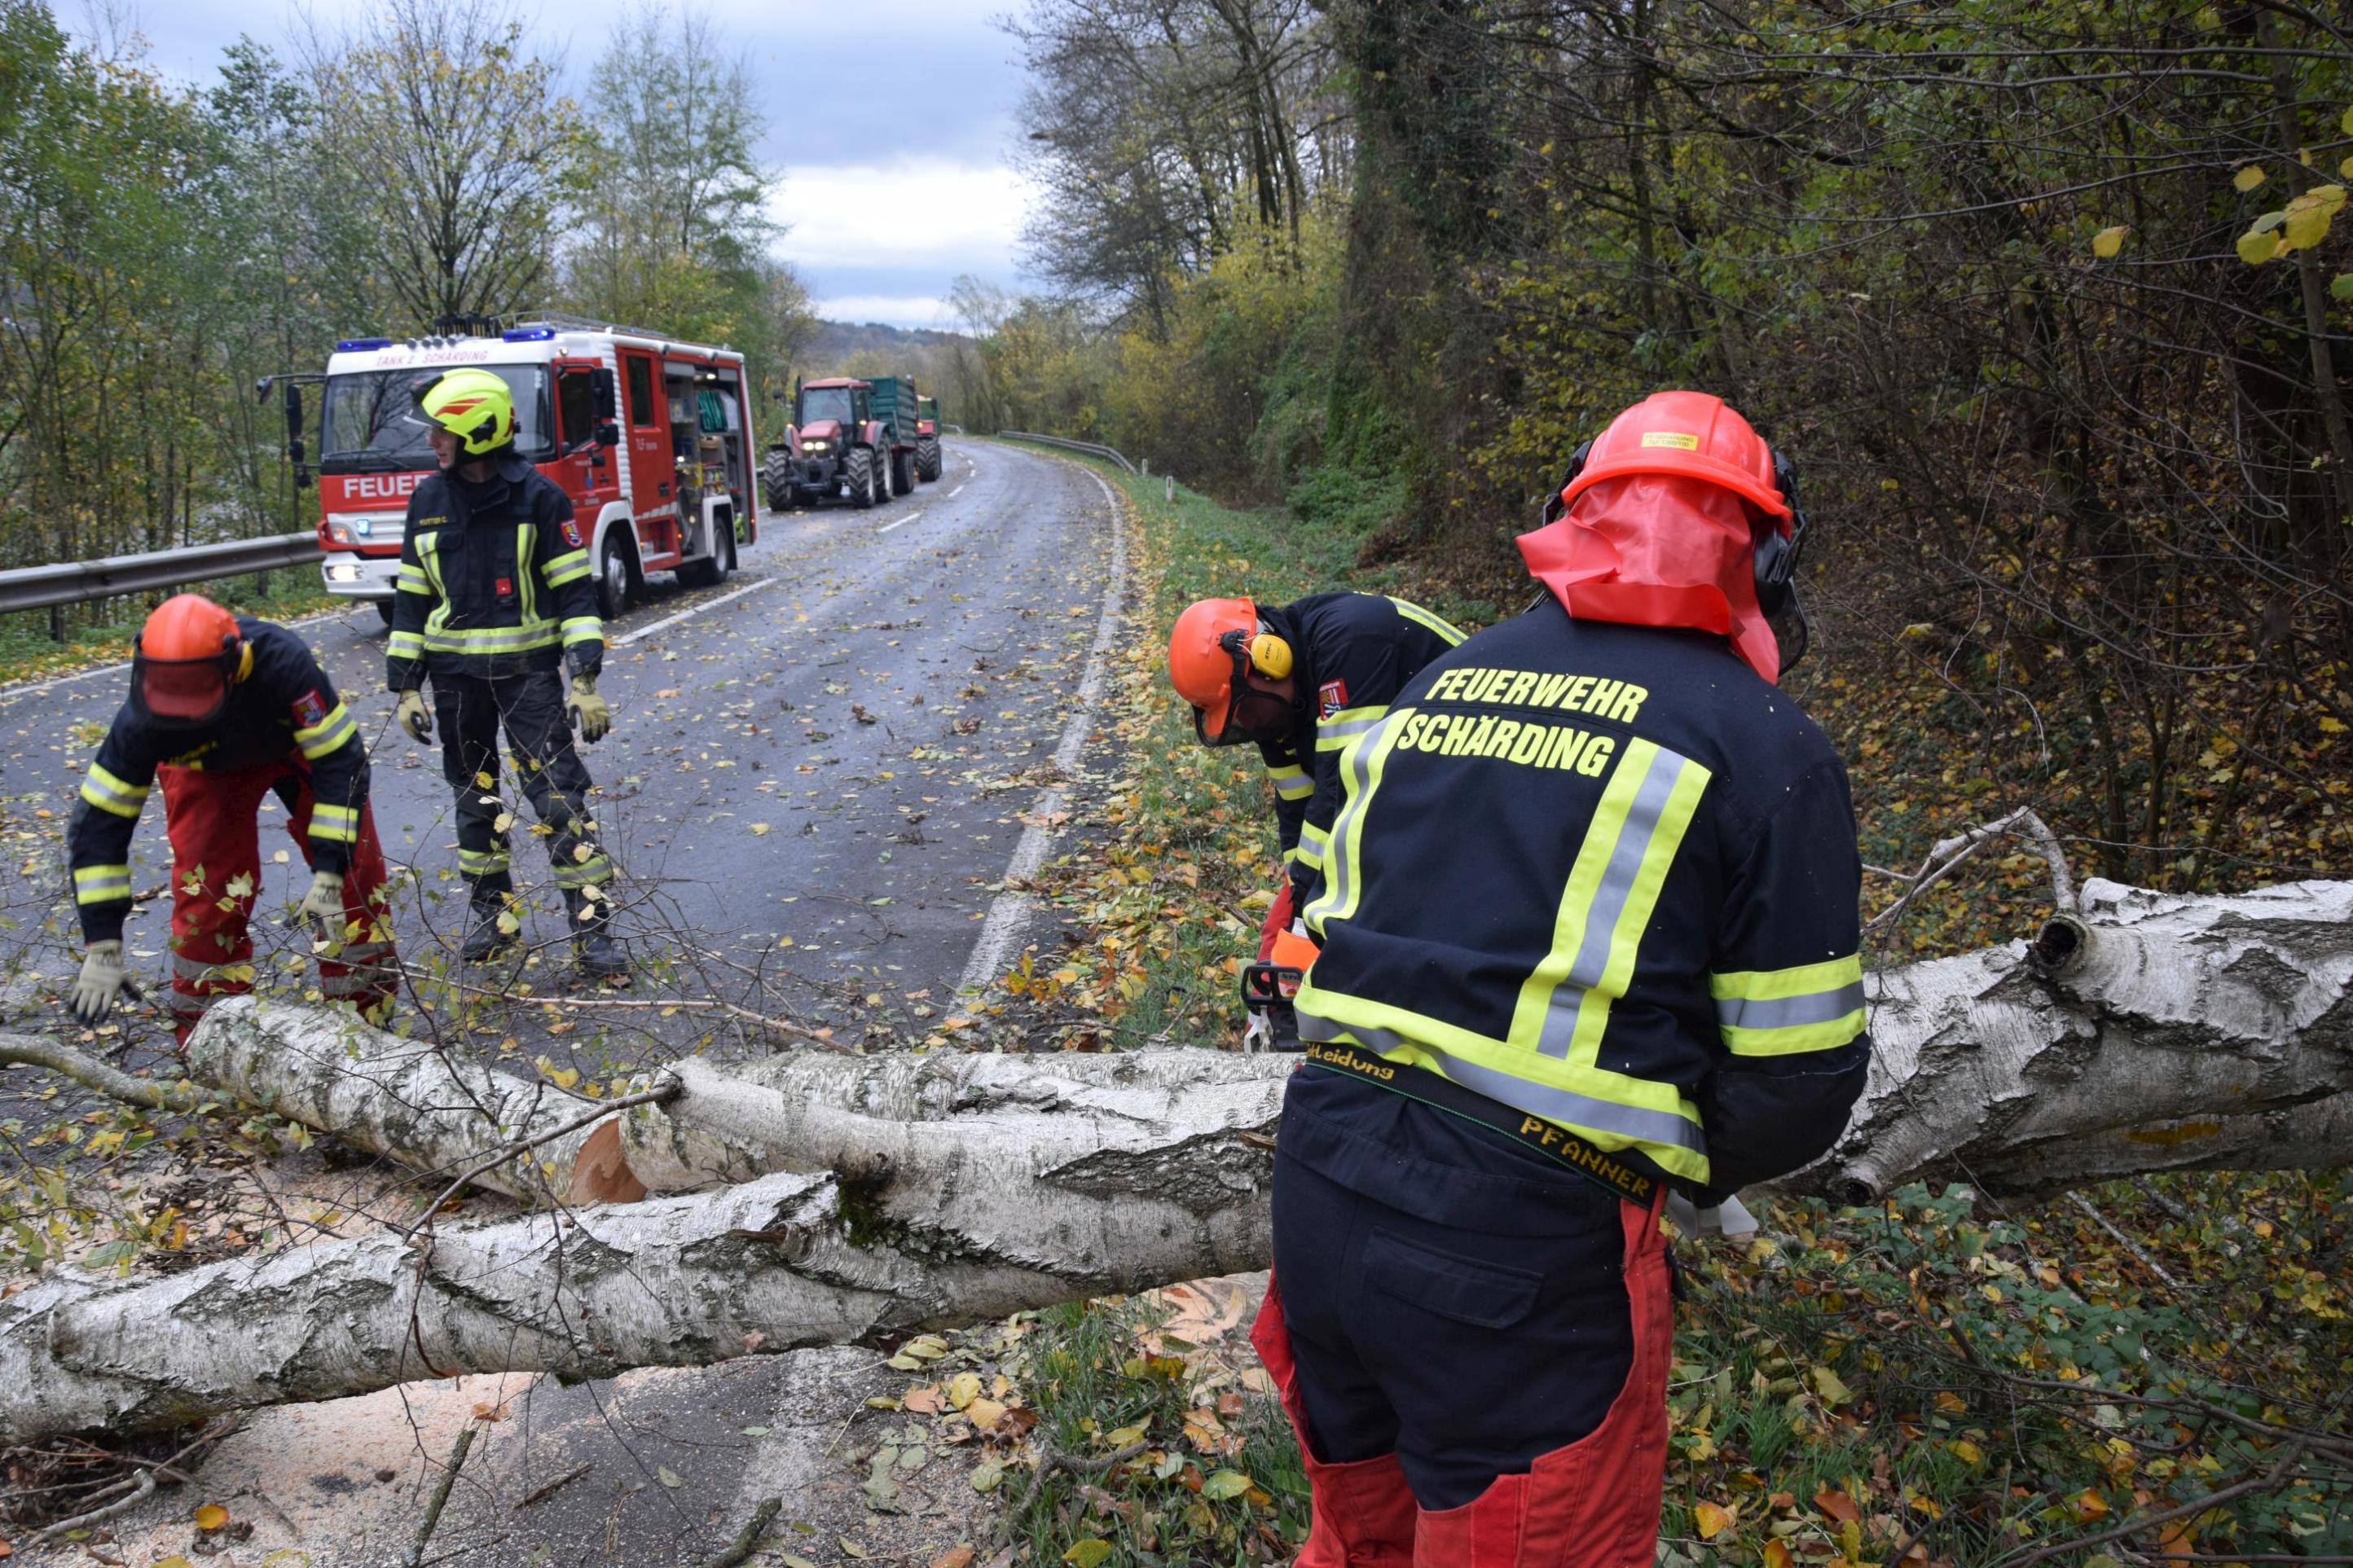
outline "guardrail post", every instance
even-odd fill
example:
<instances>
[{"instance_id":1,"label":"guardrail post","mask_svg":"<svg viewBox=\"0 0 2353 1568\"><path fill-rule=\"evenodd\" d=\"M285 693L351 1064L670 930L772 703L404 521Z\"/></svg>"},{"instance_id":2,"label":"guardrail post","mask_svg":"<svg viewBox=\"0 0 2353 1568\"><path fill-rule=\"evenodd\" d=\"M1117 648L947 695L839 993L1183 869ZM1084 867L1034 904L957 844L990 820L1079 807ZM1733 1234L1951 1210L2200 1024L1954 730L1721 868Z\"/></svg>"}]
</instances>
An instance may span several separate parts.
<instances>
[{"instance_id":1,"label":"guardrail post","mask_svg":"<svg viewBox=\"0 0 2353 1568\"><path fill-rule=\"evenodd\" d=\"M66 641L65 607L61 605L52 605L48 609L49 637L53 642L62 644Z\"/></svg>"},{"instance_id":2,"label":"guardrail post","mask_svg":"<svg viewBox=\"0 0 2353 1568\"><path fill-rule=\"evenodd\" d=\"M1172 475L1164 474L1164 499L1166 503L1173 505L1176 485Z\"/></svg>"}]
</instances>

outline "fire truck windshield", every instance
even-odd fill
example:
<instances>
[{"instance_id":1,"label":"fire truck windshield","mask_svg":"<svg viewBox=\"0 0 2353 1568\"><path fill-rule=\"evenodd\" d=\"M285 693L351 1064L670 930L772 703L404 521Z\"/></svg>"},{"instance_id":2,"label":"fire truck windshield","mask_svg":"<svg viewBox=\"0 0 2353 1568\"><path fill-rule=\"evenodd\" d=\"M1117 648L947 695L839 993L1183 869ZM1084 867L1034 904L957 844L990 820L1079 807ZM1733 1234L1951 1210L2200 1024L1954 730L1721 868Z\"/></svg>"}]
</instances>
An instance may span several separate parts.
<instances>
[{"instance_id":1,"label":"fire truck windshield","mask_svg":"<svg viewBox=\"0 0 2353 1568\"><path fill-rule=\"evenodd\" d=\"M824 420L832 420L845 424L851 421L851 391L848 388L805 388L802 393L800 425Z\"/></svg>"},{"instance_id":2,"label":"fire truck windshield","mask_svg":"<svg viewBox=\"0 0 2353 1568\"><path fill-rule=\"evenodd\" d=\"M427 440L428 424L415 404L412 388L433 373L405 369L357 372L329 376L325 384L320 426L320 471L327 473L429 469L437 466ZM515 447L518 457L535 462L554 458L545 369L533 364L484 366L503 377L513 395L516 416Z\"/></svg>"}]
</instances>

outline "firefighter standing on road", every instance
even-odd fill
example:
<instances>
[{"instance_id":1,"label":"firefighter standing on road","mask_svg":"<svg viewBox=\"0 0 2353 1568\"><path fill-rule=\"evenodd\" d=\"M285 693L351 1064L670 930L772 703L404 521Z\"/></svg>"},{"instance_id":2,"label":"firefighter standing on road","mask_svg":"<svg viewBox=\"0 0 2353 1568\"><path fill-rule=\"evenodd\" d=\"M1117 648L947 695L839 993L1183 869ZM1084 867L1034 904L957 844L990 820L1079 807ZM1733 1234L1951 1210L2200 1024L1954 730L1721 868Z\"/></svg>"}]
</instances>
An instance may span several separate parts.
<instances>
[{"instance_id":1,"label":"firefighter standing on road","mask_svg":"<svg viewBox=\"0 0 2353 1568\"><path fill-rule=\"evenodd\" d=\"M508 384L493 371L470 367L443 374L416 394L441 472L421 480L409 500L388 650L388 679L402 726L421 742L440 724L445 777L455 791L461 873L470 891L462 959L484 963L514 946L520 911L512 911L511 855L497 788L501 724L512 749L523 793L547 828L554 881L563 892L579 969L587 978L626 984L627 964L609 935L611 868L586 808L591 780L575 747L569 711L590 743L609 731L610 708L595 689L605 647L585 542L566 495L513 451L515 413ZM429 679L435 700L428 712L420 688ZM568 659L572 674L567 694L558 671Z\"/></svg>"},{"instance_id":2,"label":"firefighter standing on road","mask_svg":"<svg viewBox=\"0 0 2353 1568\"><path fill-rule=\"evenodd\" d=\"M1271 779L1286 877L1264 921L1259 956L1263 960L1312 897L1324 870L1330 827L1340 799L1338 757L1348 741L1377 721L1398 691L1430 661L1462 641L1463 633L1408 601L1370 594L1334 593L1308 596L1280 607L1261 607L1249 598L1204 599L1181 613L1172 632L1168 657L1171 683L1194 710L1197 735L1208 746L1256 742Z\"/></svg>"},{"instance_id":3,"label":"firefighter standing on road","mask_svg":"<svg viewBox=\"0 0 2353 1568\"><path fill-rule=\"evenodd\" d=\"M288 829L313 874L299 910L318 933L322 994L353 1003L370 1022L383 1023L395 992L393 944L379 903L385 869L368 805L369 766L364 746L333 685L298 635L271 623L241 617L197 595L177 595L152 612L134 643L131 689L85 777L69 829L69 864L88 955L71 996L71 1012L87 1026L100 1021L125 984L122 931L132 900L128 847L144 804L159 776L173 859L172 1010L180 1046L217 995L250 992L253 972L249 921L261 872L256 816L267 793L285 805Z\"/></svg>"},{"instance_id":4,"label":"firefighter standing on road","mask_svg":"<svg viewBox=\"0 0 2353 1568\"><path fill-rule=\"evenodd\" d=\"M1307 924L1324 945L1295 1002L1309 1056L1287 1089L1272 1194L1274 1279L1252 1335L1298 1428L1313 1491L1314 1522L1301 1567L1506 1568L1535 1563L1644 1568L1653 1562L1663 1472L1672 1308L1658 1213L1670 1183L1703 1201L1803 1165L1834 1142L1863 1082L1868 1050L1859 948L1860 867L1846 776L1826 737L1776 687L1779 654L1766 615L1788 599L1802 524L1792 470L1720 399L1668 392L1630 408L1577 454L1560 496L1567 511L1519 542L1547 597L1426 668L1342 756L1345 793Z\"/></svg>"}]
</instances>

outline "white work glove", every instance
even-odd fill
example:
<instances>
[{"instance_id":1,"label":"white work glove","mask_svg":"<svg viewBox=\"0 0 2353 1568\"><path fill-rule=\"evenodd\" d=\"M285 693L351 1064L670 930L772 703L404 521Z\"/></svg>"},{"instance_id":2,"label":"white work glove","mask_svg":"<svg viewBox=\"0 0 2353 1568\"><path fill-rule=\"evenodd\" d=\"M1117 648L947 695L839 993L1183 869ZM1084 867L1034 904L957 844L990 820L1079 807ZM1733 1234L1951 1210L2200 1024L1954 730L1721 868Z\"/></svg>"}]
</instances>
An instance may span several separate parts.
<instances>
[{"instance_id":1,"label":"white work glove","mask_svg":"<svg viewBox=\"0 0 2353 1568\"><path fill-rule=\"evenodd\" d=\"M85 961L70 995L69 1011L85 1026L95 1026L103 1019L122 990L126 978L121 940L104 940L89 942Z\"/></svg>"},{"instance_id":2,"label":"white work glove","mask_svg":"<svg viewBox=\"0 0 2353 1568\"><path fill-rule=\"evenodd\" d=\"M419 689L410 689L400 693L396 710L396 720L414 740L422 742L430 741L433 731L433 719Z\"/></svg>"},{"instance_id":3,"label":"white work glove","mask_svg":"<svg viewBox=\"0 0 2353 1568\"><path fill-rule=\"evenodd\" d=\"M315 871L311 885L299 906L298 915L310 922L320 940L332 943L340 942L345 927L343 900L344 878L342 873L322 869Z\"/></svg>"}]
</instances>

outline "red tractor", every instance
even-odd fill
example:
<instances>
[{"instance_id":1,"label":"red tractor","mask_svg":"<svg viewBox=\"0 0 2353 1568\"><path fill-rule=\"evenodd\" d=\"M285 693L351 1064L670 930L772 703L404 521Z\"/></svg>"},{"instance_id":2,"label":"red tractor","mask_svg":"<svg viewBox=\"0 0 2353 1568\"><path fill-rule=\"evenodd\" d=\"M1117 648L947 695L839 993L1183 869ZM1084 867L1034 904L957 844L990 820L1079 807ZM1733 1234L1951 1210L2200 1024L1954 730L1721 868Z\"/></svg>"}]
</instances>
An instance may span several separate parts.
<instances>
[{"instance_id":1,"label":"red tractor","mask_svg":"<svg viewBox=\"0 0 2353 1568\"><path fill-rule=\"evenodd\" d=\"M841 496L863 510L914 489L913 436L900 437L887 408L878 408L874 384L861 379L836 377L795 384L793 420L782 440L769 447L764 456L762 476L764 497L771 510L784 510Z\"/></svg>"}]
</instances>

